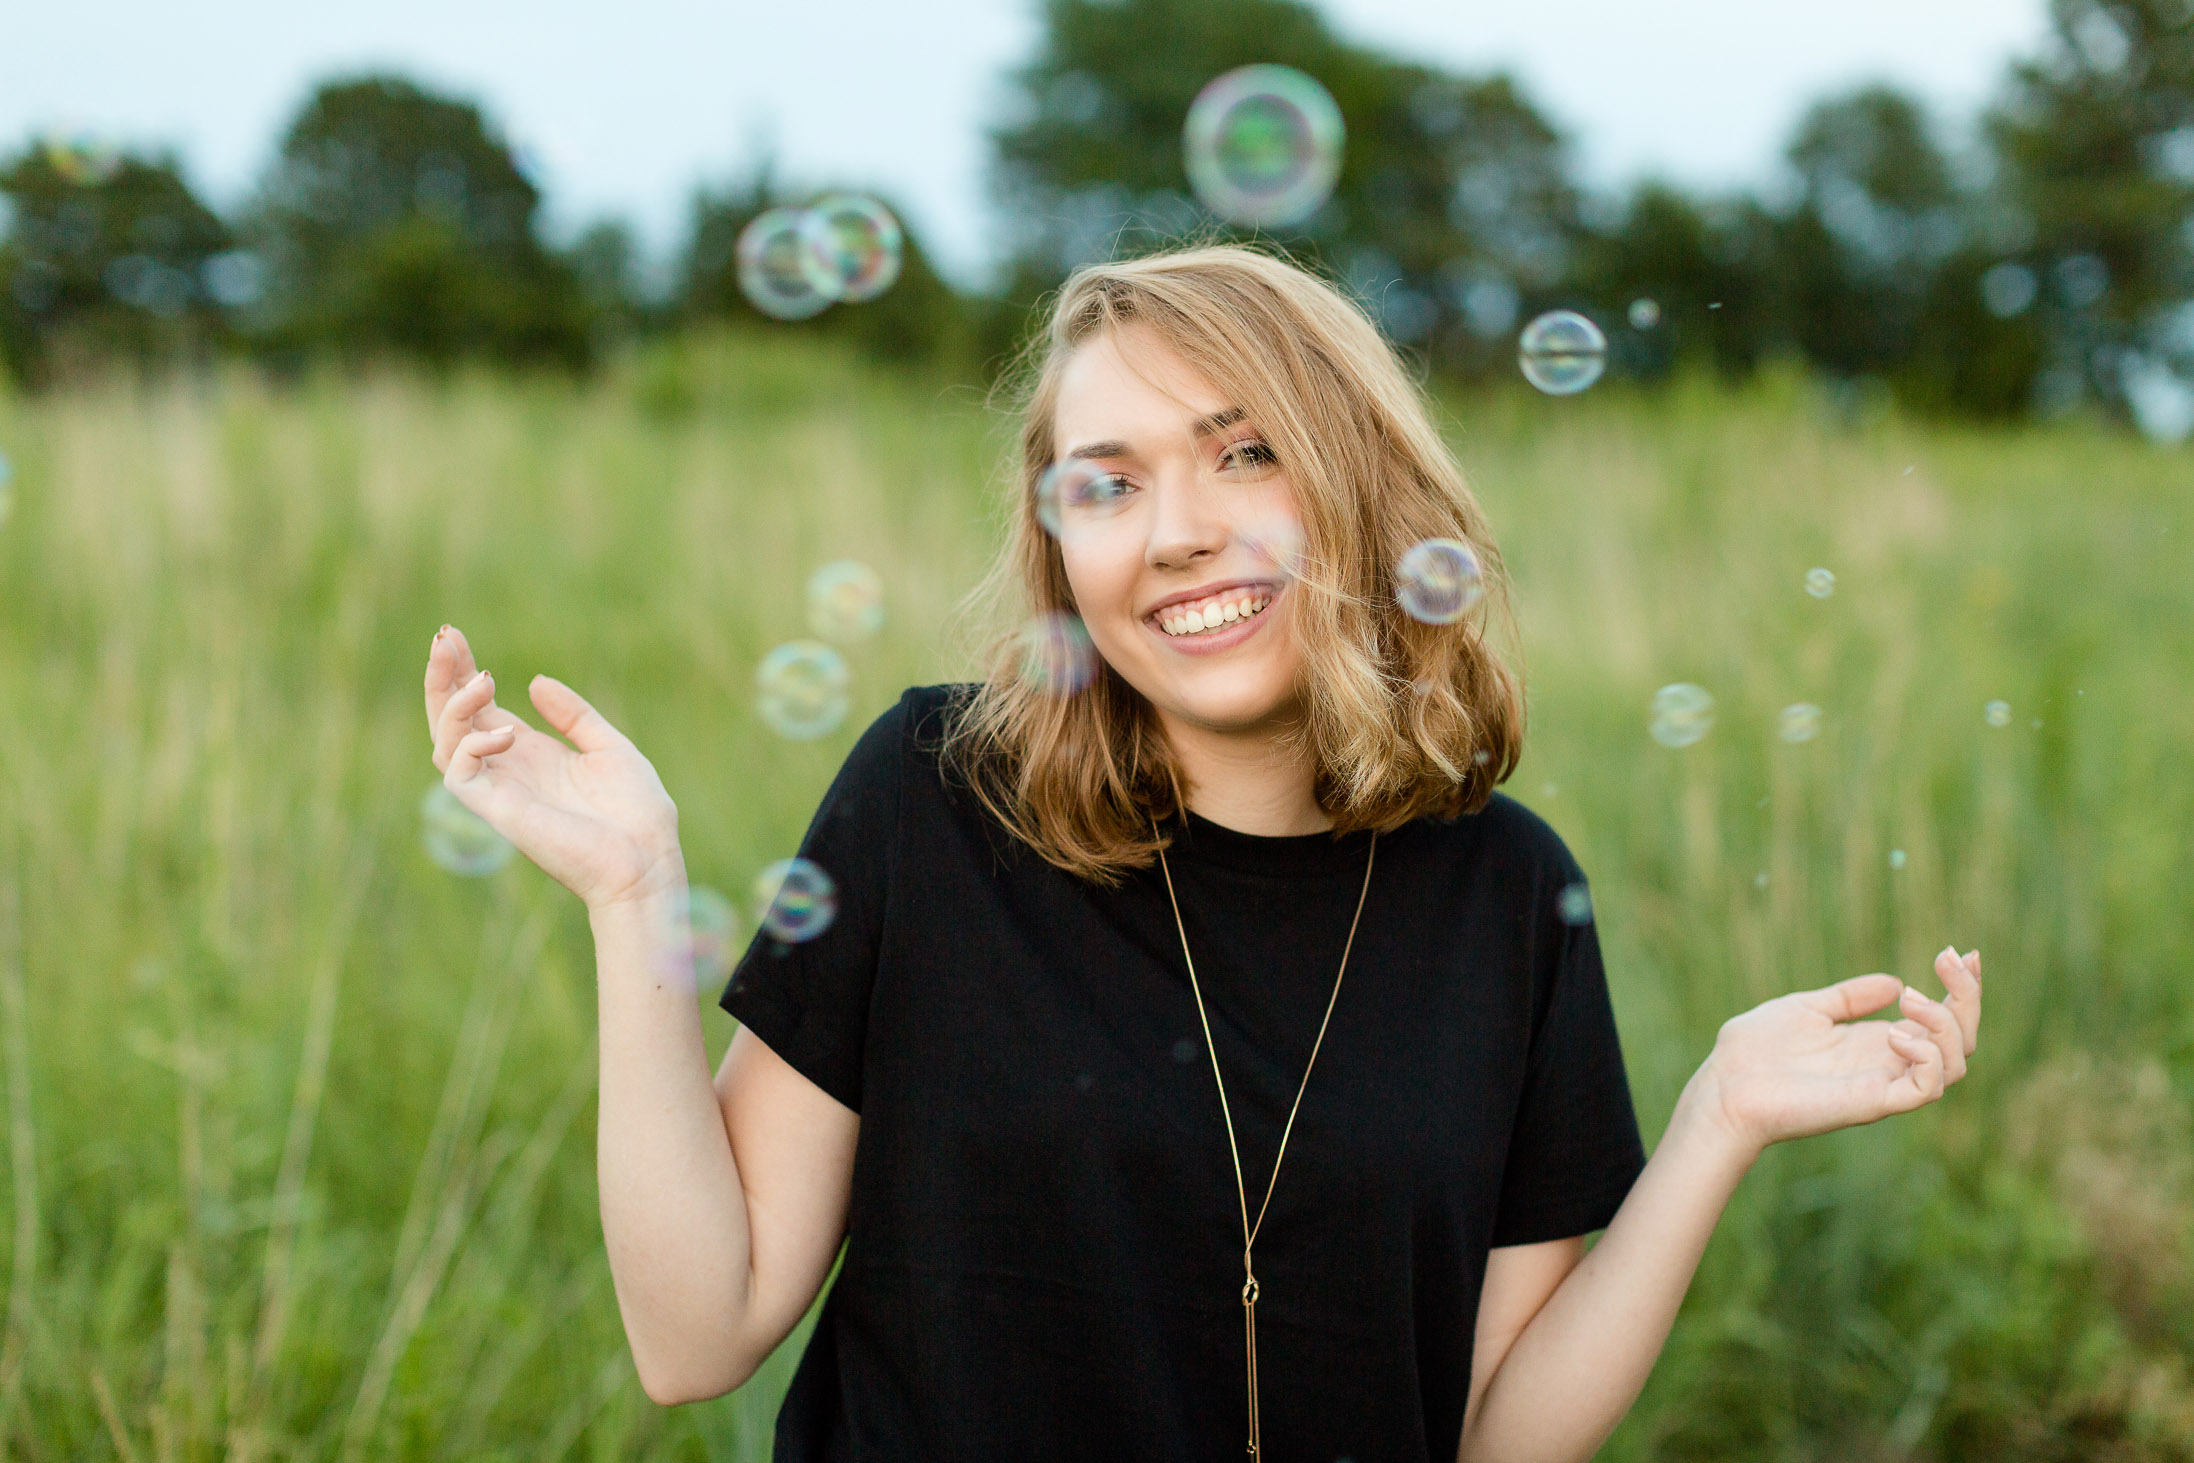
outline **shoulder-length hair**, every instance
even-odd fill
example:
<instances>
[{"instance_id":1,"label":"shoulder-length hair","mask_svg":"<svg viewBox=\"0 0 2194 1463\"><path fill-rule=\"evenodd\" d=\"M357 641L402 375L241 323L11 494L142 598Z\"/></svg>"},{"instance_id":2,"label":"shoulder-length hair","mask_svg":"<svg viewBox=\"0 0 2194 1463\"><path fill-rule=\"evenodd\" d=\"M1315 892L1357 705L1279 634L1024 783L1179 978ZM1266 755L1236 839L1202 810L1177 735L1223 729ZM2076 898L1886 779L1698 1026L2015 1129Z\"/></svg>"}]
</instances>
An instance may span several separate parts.
<instances>
[{"instance_id":1,"label":"shoulder-length hair","mask_svg":"<svg viewBox=\"0 0 2194 1463\"><path fill-rule=\"evenodd\" d=\"M1336 830L1393 829L1419 816L1475 812L1517 765L1524 727L1520 677L1488 641L1489 624L1513 644L1506 575L1481 510L1400 359L1359 307L1330 284L1289 261L1237 245L1197 247L1077 269L1059 290L1045 331L1027 344L1012 379L1020 420L1005 544L969 607L1029 616L1076 610L1057 543L1037 518L1035 485L1055 457L1054 420L1063 367L1079 345L1127 325L1152 332L1245 413L1290 476L1304 528L1292 623L1304 658L1303 714L1290 736L1314 768L1314 795ZM989 641L987 675L951 719L944 752L989 812L1048 862L1104 885L1150 863L1167 838L1155 825L1186 804L1186 789L1151 707L1112 669L1101 664L1087 688L1067 696L1022 674L1025 643L1009 630ZM1394 597L1394 568L1408 548L1431 537L1462 539L1478 554L1486 593L1462 620L1425 624L1404 613Z\"/></svg>"}]
</instances>

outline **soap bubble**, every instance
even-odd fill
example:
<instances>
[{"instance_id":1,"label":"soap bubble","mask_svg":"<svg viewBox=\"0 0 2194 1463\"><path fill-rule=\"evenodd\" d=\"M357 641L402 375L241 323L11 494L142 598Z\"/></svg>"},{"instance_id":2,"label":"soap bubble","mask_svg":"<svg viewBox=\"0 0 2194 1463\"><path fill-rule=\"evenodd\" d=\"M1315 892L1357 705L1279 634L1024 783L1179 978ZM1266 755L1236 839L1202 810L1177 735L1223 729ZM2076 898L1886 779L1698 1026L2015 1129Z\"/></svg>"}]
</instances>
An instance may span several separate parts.
<instances>
[{"instance_id":1,"label":"soap bubble","mask_svg":"<svg viewBox=\"0 0 2194 1463\"><path fill-rule=\"evenodd\" d=\"M898 278L902 265L903 231L893 214L877 200L860 194L834 193L817 200L805 210L802 238L818 274L829 281L828 294L851 304L870 300L886 291Z\"/></svg>"},{"instance_id":2,"label":"soap bubble","mask_svg":"<svg viewBox=\"0 0 2194 1463\"><path fill-rule=\"evenodd\" d=\"M1256 520L1243 526L1240 535L1244 546L1251 554L1269 564L1285 578L1297 579L1303 576L1307 560L1306 536L1300 522L1291 518L1282 517Z\"/></svg>"},{"instance_id":3,"label":"soap bubble","mask_svg":"<svg viewBox=\"0 0 2194 1463\"><path fill-rule=\"evenodd\" d=\"M756 309L775 318L794 321L812 316L831 305L841 280L808 244L807 210L782 207L766 210L750 221L740 233L735 249L738 279L743 292Z\"/></svg>"},{"instance_id":4,"label":"soap bubble","mask_svg":"<svg viewBox=\"0 0 2194 1463\"><path fill-rule=\"evenodd\" d=\"M1554 310L1532 319L1519 338L1519 363L1526 380L1546 394L1563 395L1581 392L1596 382L1605 369L1607 344L1603 333L1593 321L1571 310Z\"/></svg>"},{"instance_id":5,"label":"soap bubble","mask_svg":"<svg viewBox=\"0 0 2194 1463\"><path fill-rule=\"evenodd\" d=\"M1832 571L1824 567L1815 567L1807 571L1804 581L1806 593L1817 599L1824 599L1832 596L1835 590L1836 578Z\"/></svg>"},{"instance_id":6,"label":"soap bubble","mask_svg":"<svg viewBox=\"0 0 2194 1463\"><path fill-rule=\"evenodd\" d=\"M13 502L13 464L4 452L0 452L0 527L4 527L12 514Z\"/></svg>"},{"instance_id":7,"label":"soap bubble","mask_svg":"<svg viewBox=\"0 0 2194 1463\"><path fill-rule=\"evenodd\" d=\"M1340 173L1345 126L1337 104L1322 84L1302 71L1276 64L1254 64L1233 69L1207 83L1190 106L1184 128L1185 163L1191 185L1204 205L1223 218L1241 225L1287 226L1305 221L1326 202Z\"/></svg>"},{"instance_id":8,"label":"soap bubble","mask_svg":"<svg viewBox=\"0 0 2194 1463\"><path fill-rule=\"evenodd\" d=\"M1633 329L1642 331L1654 328L1661 319L1661 308L1657 301L1649 297L1641 297L1630 302L1627 312L1627 318Z\"/></svg>"},{"instance_id":9,"label":"soap bubble","mask_svg":"<svg viewBox=\"0 0 2194 1463\"><path fill-rule=\"evenodd\" d=\"M739 950L742 934L739 918L729 897L707 886L691 886L679 900L673 916L669 960L674 973L689 967L697 983L706 984L723 980L731 970Z\"/></svg>"},{"instance_id":10,"label":"soap bubble","mask_svg":"<svg viewBox=\"0 0 2194 1463\"><path fill-rule=\"evenodd\" d=\"M479 878L496 872L510 861L515 847L483 819L464 806L455 793L442 782L433 783L420 802L422 846L434 863L451 874Z\"/></svg>"},{"instance_id":11,"label":"soap bubble","mask_svg":"<svg viewBox=\"0 0 2194 1463\"><path fill-rule=\"evenodd\" d=\"M828 928L838 911L835 883L824 869L808 859L796 857L773 862L758 875L753 889L758 923L770 936L787 943L800 943L816 938Z\"/></svg>"},{"instance_id":12,"label":"soap bubble","mask_svg":"<svg viewBox=\"0 0 2194 1463\"><path fill-rule=\"evenodd\" d=\"M872 568L856 560L838 560L823 565L808 579L807 603L810 628L824 639L842 642L860 641L877 633L884 620L884 591L881 579Z\"/></svg>"},{"instance_id":13,"label":"soap bubble","mask_svg":"<svg viewBox=\"0 0 2194 1463\"><path fill-rule=\"evenodd\" d=\"M1890 849L1888 856L1888 866L1893 870L1901 870L1905 868L1908 862L1906 851L1900 848Z\"/></svg>"},{"instance_id":14,"label":"soap bubble","mask_svg":"<svg viewBox=\"0 0 2194 1463\"><path fill-rule=\"evenodd\" d=\"M840 724L849 710L849 673L838 651L816 641L793 641L775 647L763 659L757 671L760 713L773 730L792 740L811 740L828 734Z\"/></svg>"},{"instance_id":15,"label":"soap bubble","mask_svg":"<svg viewBox=\"0 0 2194 1463\"><path fill-rule=\"evenodd\" d=\"M1040 524L1056 538L1063 532L1063 515L1066 510L1091 506L1106 489L1113 474L1091 462L1083 459L1065 459L1051 464L1040 474L1034 489L1035 511Z\"/></svg>"},{"instance_id":16,"label":"soap bubble","mask_svg":"<svg viewBox=\"0 0 2194 1463\"><path fill-rule=\"evenodd\" d=\"M1821 728L1822 709L1813 703L1796 703L1783 708L1779 715L1778 734L1783 742L1795 744L1809 742L1817 737Z\"/></svg>"},{"instance_id":17,"label":"soap bubble","mask_svg":"<svg viewBox=\"0 0 2194 1463\"><path fill-rule=\"evenodd\" d=\"M1680 748L1695 744L1710 731L1714 723L1714 698L1700 686L1690 683L1672 683L1659 689L1653 698L1650 731L1654 740L1665 747Z\"/></svg>"},{"instance_id":18,"label":"soap bubble","mask_svg":"<svg viewBox=\"0 0 2194 1463\"><path fill-rule=\"evenodd\" d=\"M1416 543L1402 557L1396 571L1397 599L1404 611L1413 618L1428 624L1448 624L1460 619L1484 594L1482 567L1472 547L1454 538L1433 538Z\"/></svg>"},{"instance_id":19,"label":"soap bubble","mask_svg":"<svg viewBox=\"0 0 2194 1463\"><path fill-rule=\"evenodd\" d=\"M1563 923L1575 927L1589 924L1593 917L1593 906L1588 887L1583 882L1573 882L1562 887L1557 899L1557 913Z\"/></svg>"},{"instance_id":20,"label":"soap bubble","mask_svg":"<svg viewBox=\"0 0 2194 1463\"><path fill-rule=\"evenodd\" d=\"M1047 612L1032 619L1020 632L1016 639L1020 677L1026 684L1054 695L1069 695L1088 687L1096 673L1098 658L1084 624L1077 616L1062 612Z\"/></svg>"},{"instance_id":21,"label":"soap bubble","mask_svg":"<svg viewBox=\"0 0 2194 1463\"><path fill-rule=\"evenodd\" d=\"M2009 726L2012 716L2012 708L2008 702L2001 700L1991 700L1984 708L1984 717L1989 726L2000 728Z\"/></svg>"}]
</instances>

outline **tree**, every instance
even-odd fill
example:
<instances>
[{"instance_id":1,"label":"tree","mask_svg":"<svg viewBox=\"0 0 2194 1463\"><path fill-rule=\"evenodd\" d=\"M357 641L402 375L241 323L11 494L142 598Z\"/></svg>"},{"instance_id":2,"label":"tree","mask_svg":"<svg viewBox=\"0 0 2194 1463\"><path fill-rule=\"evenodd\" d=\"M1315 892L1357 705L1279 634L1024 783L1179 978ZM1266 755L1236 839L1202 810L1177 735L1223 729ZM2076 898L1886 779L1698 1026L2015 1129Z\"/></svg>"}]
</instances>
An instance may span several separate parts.
<instances>
[{"instance_id":1,"label":"tree","mask_svg":"<svg viewBox=\"0 0 2194 1463\"><path fill-rule=\"evenodd\" d=\"M398 353L441 365L466 357L581 365L590 354L589 309L573 269L544 246L535 229L540 194L475 104L433 94L400 77L374 76L323 84L293 121L259 196L252 226L271 267L270 342L297 348L331 348L348 355Z\"/></svg>"}]
</instances>

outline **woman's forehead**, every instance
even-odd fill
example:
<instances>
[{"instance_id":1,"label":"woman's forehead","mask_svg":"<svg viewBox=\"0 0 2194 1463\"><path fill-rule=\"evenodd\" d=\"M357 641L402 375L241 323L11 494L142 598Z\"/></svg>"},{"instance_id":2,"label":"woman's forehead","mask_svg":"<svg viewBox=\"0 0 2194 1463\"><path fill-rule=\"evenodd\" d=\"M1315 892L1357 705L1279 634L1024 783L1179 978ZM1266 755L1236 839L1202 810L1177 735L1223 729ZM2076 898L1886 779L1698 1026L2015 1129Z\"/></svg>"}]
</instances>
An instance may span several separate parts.
<instances>
[{"instance_id":1,"label":"woman's forehead","mask_svg":"<svg viewBox=\"0 0 2194 1463\"><path fill-rule=\"evenodd\" d=\"M1099 440L1121 440L1140 445L1140 439L1192 435L1195 426L1232 406L1205 376L1154 333L1134 326L1099 334L1076 347L1063 365L1054 413L1054 440L1060 456Z\"/></svg>"}]
</instances>

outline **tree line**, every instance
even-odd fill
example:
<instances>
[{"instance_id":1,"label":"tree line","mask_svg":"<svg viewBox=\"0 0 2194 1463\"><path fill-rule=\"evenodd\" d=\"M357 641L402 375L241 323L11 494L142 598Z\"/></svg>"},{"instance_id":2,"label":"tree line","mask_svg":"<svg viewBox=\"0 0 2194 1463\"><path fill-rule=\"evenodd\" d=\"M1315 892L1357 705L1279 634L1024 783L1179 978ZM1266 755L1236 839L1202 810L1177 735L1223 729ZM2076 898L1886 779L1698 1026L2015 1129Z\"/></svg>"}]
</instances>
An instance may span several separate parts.
<instances>
[{"instance_id":1,"label":"tree line","mask_svg":"<svg viewBox=\"0 0 2194 1463\"><path fill-rule=\"evenodd\" d=\"M0 360L33 386L122 359L162 365L240 352L285 370L323 359L485 360L584 369L627 340L713 321L840 335L877 357L987 374L1013 349L1035 303L1076 264L1195 238L1257 237L1325 270L1365 300L1389 335L1433 372L1465 378L1513 369L1515 330L1541 309L1577 308L1605 327L1617 371L1648 382L1689 366L1742 375L1780 357L1801 360L1857 397L1882 392L1919 411L1990 418L2098 407L2171 437L2194 430L2194 0L2050 0L2050 33L2039 54L2016 61L1967 138L1954 144L1918 99L1883 84L1820 99L1799 119L1774 186L1707 195L1649 177L1611 195L1580 186L1564 132L1512 76L1461 74L1345 41L1303 0L1044 0L1037 52L1010 77L1011 110L990 130L1003 285L980 295L949 288L910 233L900 281L881 299L795 323L768 321L740 295L733 244L748 218L819 191L785 185L761 159L747 177L697 192L668 290L645 288L631 234L610 220L557 247L543 235L540 193L509 142L475 104L384 74L327 82L300 109L251 198L225 218L192 193L175 158L40 139L0 166L9 219L0 247ZM1331 199L1295 228L1251 234L1218 223L1193 200L1181 156L1181 119L1206 80L1249 60L1290 64L1325 84L1346 118L1345 166Z\"/></svg>"}]
</instances>

